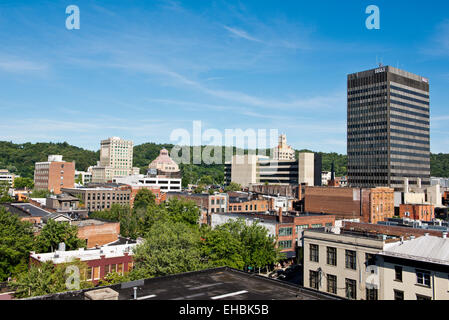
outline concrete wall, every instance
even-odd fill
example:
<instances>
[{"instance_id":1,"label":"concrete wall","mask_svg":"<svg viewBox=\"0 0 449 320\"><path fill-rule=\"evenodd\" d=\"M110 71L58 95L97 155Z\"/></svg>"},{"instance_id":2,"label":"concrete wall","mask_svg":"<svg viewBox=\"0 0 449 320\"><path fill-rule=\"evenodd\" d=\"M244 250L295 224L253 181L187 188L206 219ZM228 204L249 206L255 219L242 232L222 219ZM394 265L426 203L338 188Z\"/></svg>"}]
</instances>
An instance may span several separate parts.
<instances>
[{"instance_id":1,"label":"concrete wall","mask_svg":"<svg viewBox=\"0 0 449 320\"><path fill-rule=\"evenodd\" d=\"M245 156L234 155L232 159L231 172L231 181L239 184L243 187L248 187L252 184L257 183L257 155L243 155Z\"/></svg>"},{"instance_id":2,"label":"concrete wall","mask_svg":"<svg viewBox=\"0 0 449 320\"><path fill-rule=\"evenodd\" d=\"M299 156L299 164L298 168L299 180L299 184L303 183L307 183L309 187L310 186L314 186L314 179L315 181L314 172L314 153L300 153Z\"/></svg>"},{"instance_id":3,"label":"concrete wall","mask_svg":"<svg viewBox=\"0 0 449 320\"><path fill-rule=\"evenodd\" d=\"M389 262L385 262L381 258L383 277L382 289L384 300L394 300L394 290L399 290L404 292L404 300L417 300L417 294L431 298L435 300L449 300L449 288L448 281L449 273L445 272L428 270L426 271L430 271L431 286L429 287L417 284L416 268L399 264L394 264ZM402 282L395 280L395 266L402 266L403 270L402 275Z\"/></svg>"},{"instance_id":4,"label":"concrete wall","mask_svg":"<svg viewBox=\"0 0 449 320\"><path fill-rule=\"evenodd\" d=\"M376 254L382 250L384 244L383 241L345 235L340 235L329 233L310 231L304 231L304 287L310 288L309 274L311 270L316 272L320 267L322 271L321 281L319 287L319 291L327 292L327 274L337 276L337 296L346 297L345 287L346 285L346 279L356 280L356 300L366 299L366 284L367 278L371 275L371 271L367 269L365 265L366 259L366 253ZM346 250L356 251L356 270L348 269L345 262ZM337 261L336 266L327 265L327 247L337 248ZM310 244L314 244L319 246L319 262L314 262L310 260ZM382 291L378 290L378 296L379 300L383 299ZM379 283L383 282L379 273Z\"/></svg>"}]
</instances>

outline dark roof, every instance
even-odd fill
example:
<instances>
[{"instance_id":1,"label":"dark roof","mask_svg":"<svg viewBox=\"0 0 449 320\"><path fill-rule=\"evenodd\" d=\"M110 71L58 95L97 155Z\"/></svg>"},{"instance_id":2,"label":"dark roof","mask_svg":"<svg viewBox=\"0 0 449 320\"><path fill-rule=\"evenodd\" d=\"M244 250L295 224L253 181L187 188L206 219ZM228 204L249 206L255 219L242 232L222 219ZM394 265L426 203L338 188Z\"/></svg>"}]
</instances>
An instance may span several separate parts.
<instances>
[{"instance_id":1,"label":"dark roof","mask_svg":"<svg viewBox=\"0 0 449 320\"><path fill-rule=\"evenodd\" d=\"M16 215L20 217L31 217L31 214L28 213L21 209L16 207L9 203L2 203L4 204L0 204L0 206L4 207L6 210L6 211Z\"/></svg>"},{"instance_id":2,"label":"dark roof","mask_svg":"<svg viewBox=\"0 0 449 320\"><path fill-rule=\"evenodd\" d=\"M108 286L107 287L119 293L118 300L133 300L133 286L138 287L137 296L141 300L209 300L213 299L236 300L342 300L342 298L290 284L285 282L247 273L226 267L161 277ZM100 289L97 288L30 298L28 300L84 300L86 291ZM223 298L219 298L225 295L230 295Z\"/></svg>"},{"instance_id":3,"label":"dark roof","mask_svg":"<svg viewBox=\"0 0 449 320\"><path fill-rule=\"evenodd\" d=\"M52 213L53 212L48 211L28 203L15 203L11 205L21 210L26 212L30 215L34 217L44 217Z\"/></svg>"}]
</instances>

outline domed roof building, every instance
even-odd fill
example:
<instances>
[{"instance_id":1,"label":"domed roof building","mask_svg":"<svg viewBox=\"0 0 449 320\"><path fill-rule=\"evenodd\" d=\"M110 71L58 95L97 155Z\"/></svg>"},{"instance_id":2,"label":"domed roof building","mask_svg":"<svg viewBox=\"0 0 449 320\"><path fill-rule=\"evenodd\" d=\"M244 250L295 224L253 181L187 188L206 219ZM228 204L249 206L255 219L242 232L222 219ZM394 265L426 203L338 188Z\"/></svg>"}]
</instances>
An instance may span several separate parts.
<instances>
[{"instance_id":1,"label":"domed roof building","mask_svg":"<svg viewBox=\"0 0 449 320\"><path fill-rule=\"evenodd\" d=\"M179 168L178 164L170 158L168 150L164 148L160 151L160 155L154 160L149 164L149 169L155 169L159 171L165 172L169 172L171 173L180 171Z\"/></svg>"}]
</instances>

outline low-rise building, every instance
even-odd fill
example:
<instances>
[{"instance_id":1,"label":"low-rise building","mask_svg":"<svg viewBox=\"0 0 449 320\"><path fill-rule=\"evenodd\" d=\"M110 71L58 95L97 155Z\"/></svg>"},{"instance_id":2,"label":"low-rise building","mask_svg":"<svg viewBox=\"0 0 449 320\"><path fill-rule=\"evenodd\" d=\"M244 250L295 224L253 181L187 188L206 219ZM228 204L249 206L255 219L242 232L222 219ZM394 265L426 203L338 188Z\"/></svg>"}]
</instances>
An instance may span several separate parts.
<instances>
[{"instance_id":1,"label":"low-rise building","mask_svg":"<svg viewBox=\"0 0 449 320\"><path fill-rule=\"evenodd\" d=\"M402 218L409 218L413 220L431 221L436 218L435 217L435 208L433 205L429 204L401 204L399 210L399 216Z\"/></svg>"},{"instance_id":2,"label":"low-rise building","mask_svg":"<svg viewBox=\"0 0 449 320\"><path fill-rule=\"evenodd\" d=\"M304 251L304 287L313 289L337 295L344 298L355 300L383 300L383 291L379 289L382 282L382 274L377 273L376 262L376 255L383 250L386 241L382 237L363 235L353 235L349 233L344 233L338 234L329 232L314 230L306 230L303 235ZM373 278L373 272L375 273L376 279ZM375 280L373 284L371 277Z\"/></svg>"},{"instance_id":3,"label":"low-rise building","mask_svg":"<svg viewBox=\"0 0 449 320\"><path fill-rule=\"evenodd\" d=\"M416 238L413 237L403 241L386 244L383 250L378 256L383 280L381 288L381 296L386 300L449 300L448 280L449 278L449 239L427 235Z\"/></svg>"},{"instance_id":4,"label":"low-rise building","mask_svg":"<svg viewBox=\"0 0 449 320\"><path fill-rule=\"evenodd\" d=\"M137 240L137 243L122 244L116 245L104 246L98 249L86 250L82 248L78 250L66 251L59 250L49 253L40 253L30 252L30 263L37 264L43 263L51 261L54 265L71 262L75 260L79 260L87 264L88 267L85 275L82 275L86 281L92 281L95 285L100 279L104 279L108 273L115 272L122 275L132 270L133 266L133 249L141 242Z\"/></svg>"},{"instance_id":5,"label":"low-rise building","mask_svg":"<svg viewBox=\"0 0 449 320\"><path fill-rule=\"evenodd\" d=\"M50 155L47 162L39 162L35 163L34 180L34 186L36 190L47 190L55 194L60 194L62 188L74 188L75 166L75 162L69 162L63 161L63 157L60 155Z\"/></svg>"},{"instance_id":6,"label":"low-rise building","mask_svg":"<svg viewBox=\"0 0 449 320\"><path fill-rule=\"evenodd\" d=\"M77 179L81 178L81 185L85 185L91 182L92 182L92 172L79 171L75 171L75 181L77 181Z\"/></svg>"},{"instance_id":7,"label":"low-rise building","mask_svg":"<svg viewBox=\"0 0 449 320\"><path fill-rule=\"evenodd\" d=\"M180 192L182 187L182 179L156 175L133 175L125 177L118 177L113 179L113 182L116 183L125 184L135 188L147 187L158 188L164 193L169 192Z\"/></svg>"},{"instance_id":8,"label":"low-rise building","mask_svg":"<svg viewBox=\"0 0 449 320\"><path fill-rule=\"evenodd\" d=\"M321 187L305 187L304 200L304 211L309 212L335 214L338 219L359 219L363 222L371 223L375 223L394 216L394 189L384 187L376 188L365 188Z\"/></svg>"},{"instance_id":9,"label":"low-rise building","mask_svg":"<svg viewBox=\"0 0 449 320\"><path fill-rule=\"evenodd\" d=\"M126 185L111 184L107 185L94 187L70 188L63 188L61 192L64 192L80 199L84 203L85 209L89 212L97 211L106 210L111 208L112 204L130 205L131 187Z\"/></svg>"},{"instance_id":10,"label":"low-rise building","mask_svg":"<svg viewBox=\"0 0 449 320\"><path fill-rule=\"evenodd\" d=\"M14 182L15 178L21 177L19 176L9 172L9 170L5 169L0 169L0 183L3 182L5 182L9 184L9 186L14 187Z\"/></svg>"},{"instance_id":11,"label":"low-rise building","mask_svg":"<svg viewBox=\"0 0 449 320\"><path fill-rule=\"evenodd\" d=\"M90 219L86 220L74 221L70 223L78 227L78 238L86 240L86 246L88 249L97 247L112 243L119 239L120 231L120 222L114 222L104 221L96 219Z\"/></svg>"}]
</instances>

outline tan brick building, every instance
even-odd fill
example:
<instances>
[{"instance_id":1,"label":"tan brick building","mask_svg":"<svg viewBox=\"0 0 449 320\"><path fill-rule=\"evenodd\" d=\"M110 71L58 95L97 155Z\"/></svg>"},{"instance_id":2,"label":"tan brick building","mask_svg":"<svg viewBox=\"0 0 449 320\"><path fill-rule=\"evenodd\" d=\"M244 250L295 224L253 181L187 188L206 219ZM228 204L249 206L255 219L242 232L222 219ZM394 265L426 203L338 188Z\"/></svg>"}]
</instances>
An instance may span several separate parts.
<instances>
[{"instance_id":1,"label":"tan brick building","mask_svg":"<svg viewBox=\"0 0 449 320\"><path fill-rule=\"evenodd\" d=\"M88 219L90 220L74 221L70 224L78 226L78 238L86 240L87 248L93 248L97 246L101 246L117 241L120 233L120 222L108 222L95 219Z\"/></svg>"},{"instance_id":2,"label":"tan brick building","mask_svg":"<svg viewBox=\"0 0 449 320\"><path fill-rule=\"evenodd\" d=\"M55 194L61 194L61 188L73 188L75 183L74 179L75 173L75 162L67 162L63 161L61 155L50 155L47 162L37 162L35 165L34 178L35 190L47 190Z\"/></svg>"},{"instance_id":3,"label":"tan brick building","mask_svg":"<svg viewBox=\"0 0 449 320\"><path fill-rule=\"evenodd\" d=\"M347 188L325 187L305 187L304 201L305 211L313 213L322 213L335 214L338 219L360 219L360 221L368 223L375 223L394 216L394 189L384 187L380 188Z\"/></svg>"}]
</instances>

